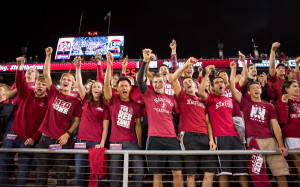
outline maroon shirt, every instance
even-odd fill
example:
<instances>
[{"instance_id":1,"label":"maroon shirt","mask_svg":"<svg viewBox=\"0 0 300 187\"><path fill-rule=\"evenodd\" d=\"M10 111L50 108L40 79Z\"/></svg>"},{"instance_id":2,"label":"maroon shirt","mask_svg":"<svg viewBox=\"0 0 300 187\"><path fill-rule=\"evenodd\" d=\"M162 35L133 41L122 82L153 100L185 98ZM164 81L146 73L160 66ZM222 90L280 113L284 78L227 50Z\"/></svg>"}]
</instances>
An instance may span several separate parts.
<instances>
[{"instance_id":1,"label":"maroon shirt","mask_svg":"<svg viewBox=\"0 0 300 187\"><path fill-rule=\"evenodd\" d=\"M40 98L35 96L35 92L29 88L25 78L24 72L17 70L16 75L16 88L18 89L20 100L19 107L12 125L12 130L24 141L31 137L33 141L37 141L40 138L41 134L38 130L42 122L47 110L48 104L48 100L47 96L42 97Z\"/></svg>"},{"instance_id":2,"label":"maroon shirt","mask_svg":"<svg viewBox=\"0 0 300 187\"><path fill-rule=\"evenodd\" d=\"M275 73L274 77L269 74L269 84L272 88L274 90L275 94L277 100L281 99L282 95L283 95L282 92L281 88L282 84L285 80L281 78L278 77L276 73Z\"/></svg>"},{"instance_id":3,"label":"maroon shirt","mask_svg":"<svg viewBox=\"0 0 300 187\"><path fill-rule=\"evenodd\" d=\"M207 125L205 120L206 108L206 107L200 98L196 96L186 94L183 90L182 88L179 94L176 98L179 108L180 116L179 131L194 132L199 133L208 134L207 129Z\"/></svg>"},{"instance_id":4,"label":"maroon shirt","mask_svg":"<svg viewBox=\"0 0 300 187\"><path fill-rule=\"evenodd\" d=\"M101 141L103 129L103 120L109 120L110 118L109 111L107 106L103 104L99 106L97 101L94 102L92 107L88 102L87 95L88 94L86 94L83 100L83 110L78 133L77 137L83 140L92 141Z\"/></svg>"},{"instance_id":5,"label":"maroon shirt","mask_svg":"<svg viewBox=\"0 0 300 187\"><path fill-rule=\"evenodd\" d=\"M261 102L254 102L245 98L246 97L242 97L241 104L242 105L240 105L244 115L245 125L245 131L246 137L263 138L268 138L273 137L271 130L269 126L269 121L272 119L277 119L277 114L274 106L271 104L267 102L262 100Z\"/></svg>"},{"instance_id":6,"label":"maroon shirt","mask_svg":"<svg viewBox=\"0 0 300 187\"><path fill-rule=\"evenodd\" d=\"M288 103L283 103L279 98L275 104L276 109L278 113L279 118L279 122L281 125L283 137L289 137L300 138L300 100L296 99L292 100L289 100L290 104L291 102L293 106L293 111L289 111Z\"/></svg>"},{"instance_id":7,"label":"maroon shirt","mask_svg":"<svg viewBox=\"0 0 300 187\"><path fill-rule=\"evenodd\" d=\"M80 100L75 98L71 95L65 95L58 91L53 84L52 84L48 93L49 100L47 113L40 128L39 129L40 132L44 133L48 136L55 139L59 139L59 137L66 133L69 128L70 123L72 118L75 117L81 117L82 110L82 106Z\"/></svg>"},{"instance_id":8,"label":"maroon shirt","mask_svg":"<svg viewBox=\"0 0 300 187\"><path fill-rule=\"evenodd\" d=\"M135 132L135 119L137 118L141 118L142 114L141 105L131 101L122 101L119 96L117 96L113 94L108 104L109 109L111 117L112 124L111 128L110 141L113 142L122 142L137 141L137 138Z\"/></svg>"}]
</instances>

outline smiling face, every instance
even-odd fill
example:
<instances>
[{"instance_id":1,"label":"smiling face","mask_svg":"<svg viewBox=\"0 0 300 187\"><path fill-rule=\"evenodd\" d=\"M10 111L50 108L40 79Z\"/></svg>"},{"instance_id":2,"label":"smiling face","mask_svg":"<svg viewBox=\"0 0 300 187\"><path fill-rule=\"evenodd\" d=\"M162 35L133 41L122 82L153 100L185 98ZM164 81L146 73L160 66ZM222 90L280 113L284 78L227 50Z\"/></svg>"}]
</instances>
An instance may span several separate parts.
<instances>
[{"instance_id":1,"label":"smiling face","mask_svg":"<svg viewBox=\"0 0 300 187\"><path fill-rule=\"evenodd\" d=\"M213 80L213 87L215 94L220 96L223 95L224 95L225 89L226 88L224 80L221 78L216 78L214 79Z\"/></svg>"},{"instance_id":2,"label":"smiling face","mask_svg":"<svg viewBox=\"0 0 300 187\"><path fill-rule=\"evenodd\" d=\"M100 97L101 93L103 93L103 85L99 82L97 81L93 83L90 88L91 88L91 94L93 95L93 99L96 101L98 101Z\"/></svg>"},{"instance_id":3,"label":"smiling face","mask_svg":"<svg viewBox=\"0 0 300 187\"><path fill-rule=\"evenodd\" d=\"M299 95L299 87L297 82L293 82L289 87L285 88L286 92L291 96L298 97Z\"/></svg>"},{"instance_id":4,"label":"smiling face","mask_svg":"<svg viewBox=\"0 0 300 187\"><path fill-rule=\"evenodd\" d=\"M132 88L130 84L127 80L122 80L121 82L120 80L117 86L117 91L119 92L121 100L128 100L130 97L130 92Z\"/></svg>"},{"instance_id":5,"label":"smiling face","mask_svg":"<svg viewBox=\"0 0 300 187\"><path fill-rule=\"evenodd\" d=\"M250 98L260 99L260 97L262 92L261 85L258 83L253 83L249 85L248 88L248 94L252 97Z\"/></svg>"},{"instance_id":6,"label":"smiling face","mask_svg":"<svg viewBox=\"0 0 300 187\"><path fill-rule=\"evenodd\" d=\"M184 70L183 74L184 72L185 77L192 77L194 72L193 66L191 65L187 66L188 67Z\"/></svg>"},{"instance_id":7,"label":"smiling face","mask_svg":"<svg viewBox=\"0 0 300 187\"><path fill-rule=\"evenodd\" d=\"M161 66L159 69L159 73L164 76L166 76L169 72L168 68L165 66Z\"/></svg>"},{"instance_id":8,"label":"smiling face","mask_svg":"<svg viewBox=\"0 0 300 187\"><path fill-rule=\"evenodd\" d=\"M65 91L71 91L71 89L74 84L74 77L70 74L63 74L60 80L60 85L62 90Z\"/></svg>"},{"instance_id":9,"label":"smiling face","mask_svg":"<svg viewBox=\"0 0 300 187\"><path fill-rule=\"evenodd\" d=\"M165 86L165 81L163 77L154 76L153 79L152 83L154 90L154 92L161 94L165 93L164 92Z\"/></svg>"},{"instance_id":10,"label":"smiling face","mask_svg":"<svg viewBox=\"0 0 300 187\"><path fill-rule=\"evenodd\" d=\"M188 94L190 95L194 95L195 93L195 84L193 80L191 79L193 78L185 78L182 83L184 91Z\"/></svg>"}]
</instances>

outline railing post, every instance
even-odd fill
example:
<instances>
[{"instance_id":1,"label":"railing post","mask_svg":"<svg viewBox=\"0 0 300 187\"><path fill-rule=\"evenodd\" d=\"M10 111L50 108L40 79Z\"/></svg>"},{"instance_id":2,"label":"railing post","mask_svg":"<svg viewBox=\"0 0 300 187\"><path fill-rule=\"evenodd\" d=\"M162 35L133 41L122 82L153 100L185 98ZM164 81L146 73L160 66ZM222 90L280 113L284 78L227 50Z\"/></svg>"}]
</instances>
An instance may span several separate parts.
<instances>
[{"instance_id":1,"label":"railing post","mask_svg":"<svg viewBox=\"0 0 300 187\"><path fill-rule=\"evenodd\" d=\"M128 187L128 178L129 162L129 154L128 152L124 152L124 159L123 174L123 187Z\"/></svg>"}]
</instances>

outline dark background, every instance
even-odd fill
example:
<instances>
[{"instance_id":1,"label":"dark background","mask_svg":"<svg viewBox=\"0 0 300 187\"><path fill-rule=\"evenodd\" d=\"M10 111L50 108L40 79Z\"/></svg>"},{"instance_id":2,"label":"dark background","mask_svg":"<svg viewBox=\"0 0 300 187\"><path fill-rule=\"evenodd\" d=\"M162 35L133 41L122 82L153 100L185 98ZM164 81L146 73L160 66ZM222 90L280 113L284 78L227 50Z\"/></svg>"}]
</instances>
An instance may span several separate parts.
<instances>
[{"instance_id":1,"label":"dark background","mask_svg":"<svg viewBox=\"0 0 300 187\"><path fill-rule=\"evenodd\" d=\"M52 1L35 4L26 2L9 2L2 6L1 17L1 49L0 62L9 62L21 55L21 47L28 46L28 56L38 55L41 61L45 59L44 49L48 46L52 46L55 51L59 37L74 35L78 34L80 15L83 10L81 34L89 30L96 30L100 33L107 33L108 21L102 20L108 12L112 10L110 33L119 33L125 36L125 53L131 58L140 58L142 48L152 48L160 59L169 58L170 54L169 44L173 38L177 40L177 47L178 58L186 58L190 56L207 58L218 57L218 41L224 42L224 57L236 56L239 49L245 54L253 53L253 44L251 40L253 38L260 52L269 53L272 42L277 41L281 43L280 50L284 51L290 58L300 55L299 45L300 23L300 0L286 1L273 1L269 0L253 1L182 1L178 2L161 0L161 1L113 1L105 1L91 2L87 1L57 2Z\"/></svg>"}]
</instances>

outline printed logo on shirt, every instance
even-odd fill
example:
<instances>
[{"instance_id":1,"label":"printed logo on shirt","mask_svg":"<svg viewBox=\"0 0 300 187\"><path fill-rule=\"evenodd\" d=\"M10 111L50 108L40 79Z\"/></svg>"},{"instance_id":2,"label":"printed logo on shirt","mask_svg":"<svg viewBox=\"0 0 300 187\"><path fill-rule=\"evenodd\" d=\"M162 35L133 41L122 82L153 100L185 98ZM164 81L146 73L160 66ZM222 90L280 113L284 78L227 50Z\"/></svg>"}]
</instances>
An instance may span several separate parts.
<instances>
[{"instance_id":1,"label":"printed logo on shirt","mask_svg":"<svg viewBox=\"0 0 300 187\"><path fill-rule=\"evenodd\" d=\"M72 105L72 103L64 100L58 97L56 97L54 101L52 107L53 105L53 109L61 113L68 115L71 109Z\"/></svg>"},{"instance_id":2,"label":"printed logo on shirt","mask_svg":"<svg viewBox=\"0 0 300 187\"><path fill-rule=\"evenodd\" d=\"M230 89L225 89L224 94L226 97L232 98L232 93Z\"/></svg>"},{"instance_id":3,"label":"printed logo on shirt","mask_svg":"<svg viewBox=\"0 0 300 187\"><path fill-rule=\"evenodd\" d=\"M293 108L296 114L290 114L290 117L293 118L300 118L300 104L296 103L293 103Z\"/></svg>"},{"instance_id":4,"label":"printed logo on shirt","mask_svg":"<svg viewBox=\"0 0 300 187\"><path fill-rule=\"evenodd\" d=\"M174 95L174 91L172 85L172 84L167 83L165 86L165 94L173 96Z\"/></svg>"},{"instance_id":5,"label":"printed logo on shirt","mask_svg":"<svg viewBox=\"0 0 300 187\"><path fill-rule=\"evenodd\" d=\"M45 103L43 102L39 104L40 107L44 107L45 105Z\"/></svg>"},{"instance_id":6,"label":"printed logo on shirt","mask_svg":"<svg viewBox=\"0 0 300 187\"><path fill-rule=\"evenodd\" d=\"M98 107L95 109L101 112L103 112L103 109L100 107Z\"/></svg>"},{"instance_id":7,"label":"printed logo on shirt","mask_svg":"<svg viewBox=\"0 0 300 187\"><path fill-rule=\"evenodd\" d=\"M205 108L204 104L202 102L189 99L187 101L187 105L192 105L199 106L203 108Z\"/></svg>"},{"instance_id":8,"label":"printed logo on shirt","mask_svg":"<svg viewBox=\"0 0 300 187\"><path fill-rule=\"evenodd\" d=\"M156 103L158 103L162 106L159 108L155 108L153 109L159 112L167 113L171 113L171 111L167 110L167 104L169 104L172 108L173 106L173 104L171 100L163 98L155 98L154 101Z\"/></svg>"},{"instance_id":9,"label":"printed logo on shirt","mask_svg":"<svg viewBox=\"0 0 300 187\"><path fill-rule=\"evenodd\" d=\"M253 106L252 107L250 115L250 119L258 122L264 123L265 121L265 114L266 110L264 106L251 105Z\"/></svg>"},{"instance_id":10,"label":"printed logo on shirt","mask_svg":"<svg viewBox=\"0 0 300 187\"><path fill-rule=\"evenodd\" d=\"M128 128L126 129L130 129L130 125L133 113L133 108L127 106L121 105L119 106L121 106L118 114L117 125L123 127Z\"/></svg>"},{"instance_id":11,"label":"printed logo on shirt","mask_svg":"<svg viewBox=\"0 0 300 187\"><path fill-rule=\"evenodd\" d=\"M221 101L217 103L216 104L216 109L220 108L221 107L226 107L233 108L233 107L232 103L225 102L221 102Z\"/></svg>"}]
</instances>

